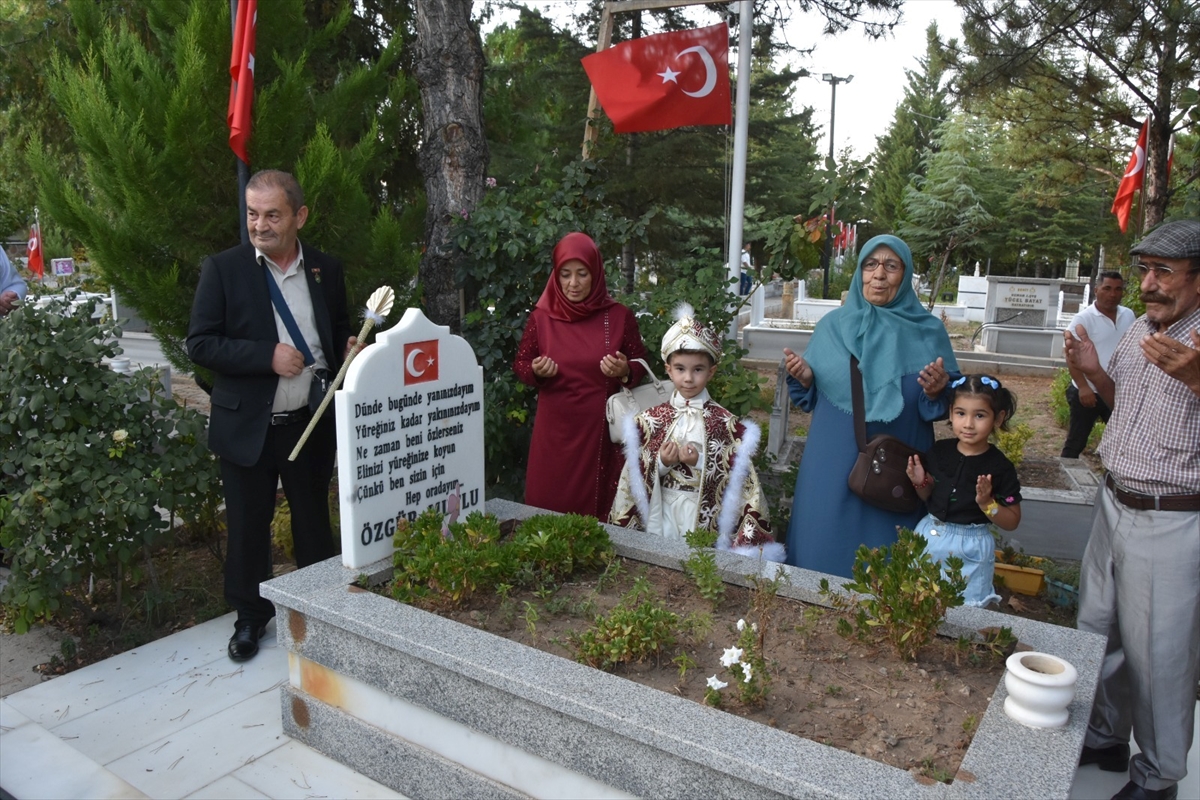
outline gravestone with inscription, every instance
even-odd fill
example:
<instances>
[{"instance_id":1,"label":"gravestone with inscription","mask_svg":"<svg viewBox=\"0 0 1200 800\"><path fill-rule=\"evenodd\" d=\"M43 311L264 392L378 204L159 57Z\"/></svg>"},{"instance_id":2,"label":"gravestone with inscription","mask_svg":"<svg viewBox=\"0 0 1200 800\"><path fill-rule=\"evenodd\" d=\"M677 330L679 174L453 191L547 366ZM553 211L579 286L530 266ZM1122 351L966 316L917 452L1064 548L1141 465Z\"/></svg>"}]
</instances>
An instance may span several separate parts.
<instances>
[{"instance_id":1,"label":"gravestone with inscription","mask_svg":"<svg viewBox=\"0 0 1200 800\"><path fill-rule=\"evenodd\" d=\"M341 535L344 565L355 569L390 556L398 519L411 519L434 506L451 521L484 507L484 430L482 369L467 341L430 321L419 309L409 308L398 325L379 334L375 344L363 350L350 366L343 388L336 396Z\"/></svg>"},{"instance_id":2,"label":"gravestone with inscription","mask_svg":"<svg viewBox=\"0 0 1200 800\"><path fill-rule=\"evenodd\" d=\"M1057 299L1063 280L991 275L987 277L987 293L982 340L985 351L1051 358L1061 354L1061 334L1057 329Z\"/></svg>"}]
</instances>

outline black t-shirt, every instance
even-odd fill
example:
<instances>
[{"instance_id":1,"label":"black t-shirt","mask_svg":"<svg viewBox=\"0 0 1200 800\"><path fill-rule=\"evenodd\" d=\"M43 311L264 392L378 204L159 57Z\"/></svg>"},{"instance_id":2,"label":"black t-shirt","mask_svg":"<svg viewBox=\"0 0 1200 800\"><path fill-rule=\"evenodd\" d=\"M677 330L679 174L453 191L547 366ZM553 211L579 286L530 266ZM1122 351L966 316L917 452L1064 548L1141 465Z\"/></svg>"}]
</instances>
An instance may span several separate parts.
<instances>
[{"instance_id":1,"label":"black t-shirt","mask_svg":"<svg viewBox=\"0 0 1200 800\"><path fill-rule=\"evenodd\" d=\"M1016 469L994 444L980 455L968 456L958 452L956 438L937 440L924 458L925 469L934 477L935 483L927 505L929 513L939 520L961 524L971 524L991 521L976 502L976 480L981 475L988 474L992 476L993 492L996 502L1005 507L1021 502L1020 485Z\"/></svg>"}]
</instances>

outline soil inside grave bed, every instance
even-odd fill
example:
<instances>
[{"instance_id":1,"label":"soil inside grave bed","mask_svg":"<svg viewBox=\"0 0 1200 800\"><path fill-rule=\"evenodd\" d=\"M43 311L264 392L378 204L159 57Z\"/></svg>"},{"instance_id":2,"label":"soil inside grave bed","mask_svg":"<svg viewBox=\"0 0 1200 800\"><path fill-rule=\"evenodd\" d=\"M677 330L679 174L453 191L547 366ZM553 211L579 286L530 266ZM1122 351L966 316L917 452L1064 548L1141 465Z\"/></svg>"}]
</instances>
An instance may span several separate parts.
<instances>
[{"instance_id":1,"label":"soil inside grave bed","mask_svg":"<svg viewBox=\"0 0 1200 800\"><path fill-rule=\"evenodd\" d=\"M955 642L941 637L921 651L916 662L901 662L889 646L865 643L836 633L839 611L778 596L766 624L764 654L771 678L770 693L763 708L743 707L734 692L733 676L719 665L724 648L736 645L738 620L763 623L751 615L751 590L727 584L724 597L715 610L682 572L619 558L624 564L618 578L597 591L597 574L576 576L552 593L514 589L506 600L495 594L476 595L461 609L426 608L443 616L574 661L570 632L584 632L597 615L608 613L641 575L651 584L657 601L679 616L709 615L712 625L690 640L684 635L678 645L654 661L619 666L613 673L649 687L703 703L709 675L731 683L722 692L722 709L799 736L913 772L922 778L949 781L955 774L1004 670L1003 657L957 652ZM674 657L684 651L696 665L682 673Z\"/></svg>"}]
</instances>

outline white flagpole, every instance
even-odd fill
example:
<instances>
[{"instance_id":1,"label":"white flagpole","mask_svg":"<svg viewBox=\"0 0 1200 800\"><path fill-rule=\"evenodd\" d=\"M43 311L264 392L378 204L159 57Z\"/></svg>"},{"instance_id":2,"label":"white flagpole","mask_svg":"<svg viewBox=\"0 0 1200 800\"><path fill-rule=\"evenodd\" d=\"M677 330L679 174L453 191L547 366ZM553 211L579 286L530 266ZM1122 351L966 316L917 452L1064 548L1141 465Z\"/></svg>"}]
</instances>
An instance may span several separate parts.
<instances>
[{"instance_id":1,"label":"white flagpole","mask_svg":"<svg viewBox=\"0 0 1200 800\"><path fill-rule=\"evenodd\" d=\"M741 0L740 7L738 54L738 67L734 123L735 133L730 212L730 228L728 254L729 274L734 280L729 289L736 298L739 294L744 215L744 198L748 137L748 118L753 6L752 0ZM736 341L738 320L736 314L731 324L730 337Z\"/></svg>"}]
</instances>

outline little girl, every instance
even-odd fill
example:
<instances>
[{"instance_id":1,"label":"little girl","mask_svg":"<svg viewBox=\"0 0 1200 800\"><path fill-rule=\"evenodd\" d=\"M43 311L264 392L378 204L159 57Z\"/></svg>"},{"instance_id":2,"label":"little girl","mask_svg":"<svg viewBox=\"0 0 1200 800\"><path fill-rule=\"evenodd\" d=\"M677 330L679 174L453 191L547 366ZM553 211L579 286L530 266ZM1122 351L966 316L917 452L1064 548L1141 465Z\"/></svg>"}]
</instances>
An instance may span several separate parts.
<instances>
[{"instance_id":1,"label":"little girl","mask_svg":"<svg viewBox=\"0 0 1200 800\"><path fill-rule=\"evenodd\" d=\"M941 564L949 555L961 558L968 583L964 600L965 605L982 607L1000 599L993 589L994 541L988 526L992 523L1009 532L1017 528L1020 521L1020 486L1015 467L988 439L995 428L1006 429L1016 409L1016 398L995 379L985 375L967 375L950 383L950 418L955 438L936 441L923 458L911 457L907 469L908 476L927 505L928 513L915 528L928 542L926 552Z\"/></svg>"}]
</instances>

